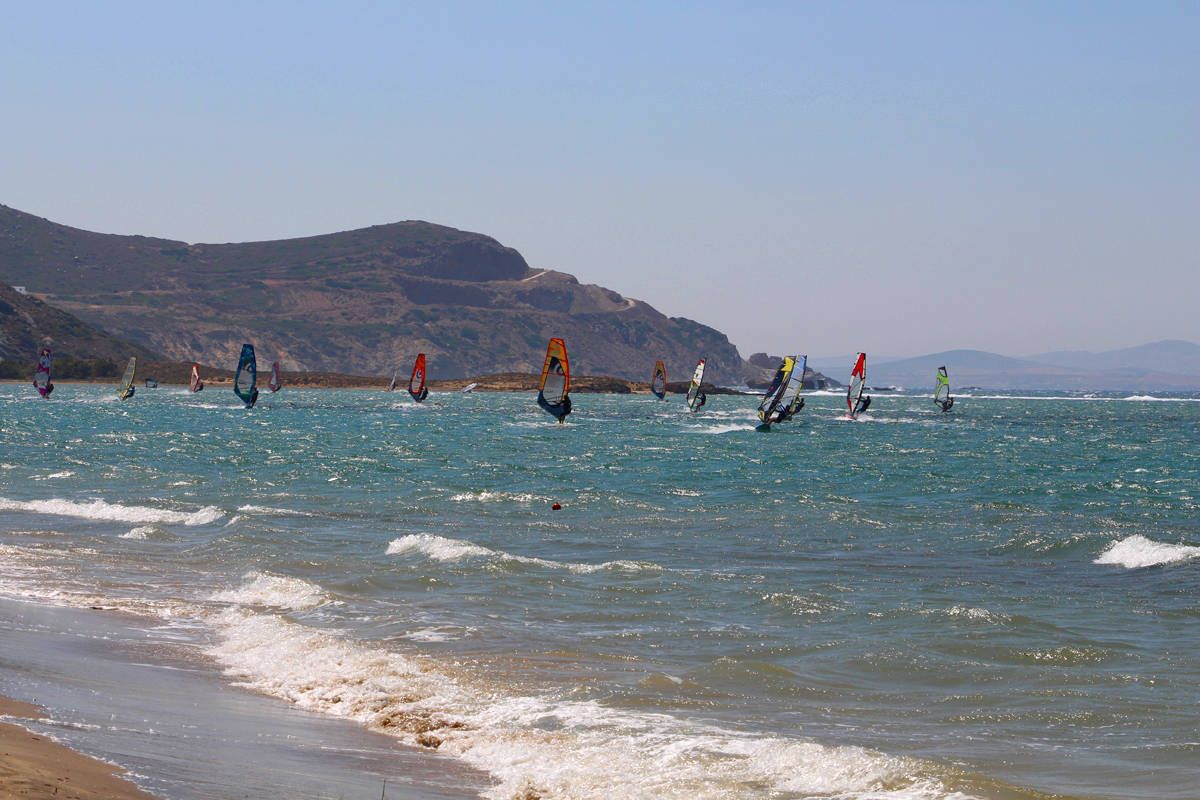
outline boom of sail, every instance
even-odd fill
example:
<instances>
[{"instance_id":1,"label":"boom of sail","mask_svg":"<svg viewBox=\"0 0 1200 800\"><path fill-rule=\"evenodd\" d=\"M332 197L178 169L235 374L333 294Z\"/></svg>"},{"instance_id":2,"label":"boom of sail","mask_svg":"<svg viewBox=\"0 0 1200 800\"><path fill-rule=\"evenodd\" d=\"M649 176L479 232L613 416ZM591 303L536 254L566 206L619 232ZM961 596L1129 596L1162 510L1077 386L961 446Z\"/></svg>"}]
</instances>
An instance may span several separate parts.
<instances>
[{"instance_id":1,"label":"boom of sail","mask_svg":"<svg viewBox=\"0 0 1200 800\"><path fill-rule=\"evenodd\" d=\"M937 371L937 386L935 390L934 400L935 404L939 406L943 412L949 412L954 404L954 400L950 394L950 384L946 367L941 365Z\"/></svg>"},{"instance_id":2,"label":"boom of sail","mask_svg":"<svg viewBox=\"0 0 1200 800\"><path fill-rule=\"evenodd\" d=\"M693 412L705 404L706 400L706 395L701 389L705 370L706 358L700 358L694 371L693 376L686 394L686 403Z\"/></svg>"},{"instance_id":3,"label":"boom of sail","mask_svg":"<svg viewBox=\"0 0 1200 800\"><path fill-rule=\"evenodd\" d=\"M425 384L426 370L426 358L424 353L419 353L415 361L409 385L408 390L413 399L419 403L426 399L428 393L428 389Z\"/></svg>"},{"instance_id":4,"label":"boom of sail","mask_svg":"<svg viewBox=\"0 0 1200 800\"><path fill-rule=\"evenodd\" d=\"M560 338L553 338L549 341L539 386L538 405L562 421L572 408L568 397L570 380L569 365L564 341Z\"/></svg>"},{"instance_id":5,"label":"boom of sail","mask_svg":"<svg viewBox=\"0 0 1200 800\"><path fill-rule=\"evenodd\" d=\"M661 360L656 362L650 385L651 392L660 400L664 400L666 392L666 377L664 364Z\"/></svg>"},{"instance_id":6,"label":"boom of sail","mask_svg":"<svg viewBox=\"0 0 1200 800\"><path fill-rule=\"evenodd\" d=\"M252 408L258 398L258 391L256 387L256 365L255 354L253 346L247 343L242 347L236 372L233 389L235 393L243 402L247 409Z\"/></svg>"},{"instance_id":7,"label":"boom of sail","mask_svg":"<svg viewBox=\"0 0 1200 800\"><path fill-rule=\"evenodd\" d=\"M127 364L118 393L118 396L123 400L127 399L135 394L135 388L133 385L136 369L136 357L131 357Z\"/></svg>"},{"instance_id":8,"label":"boom of sail","mask_svg":"<svg viewBox=\"0 0 1200 800\"><path fill-rule=\"evenodd\" d=\"M51 374L52 358L50 349L44 347L40 352L33 383L42 398L48 398L53 389L51 382Z\"/></svg>"}]
</instances>

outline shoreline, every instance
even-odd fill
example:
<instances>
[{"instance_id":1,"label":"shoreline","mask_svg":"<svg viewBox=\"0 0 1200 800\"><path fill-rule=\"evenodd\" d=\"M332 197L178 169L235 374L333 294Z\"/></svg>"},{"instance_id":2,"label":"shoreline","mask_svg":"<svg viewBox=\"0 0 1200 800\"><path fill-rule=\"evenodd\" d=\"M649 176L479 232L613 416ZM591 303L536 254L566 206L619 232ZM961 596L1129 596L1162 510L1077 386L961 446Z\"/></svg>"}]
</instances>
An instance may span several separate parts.
<instances>
[{"instance_id":1,"label":"shoreline","mask_svg":"<svg viewBox=\"0 0 1200 800\"><path fill-rule=\"evenodd\" d=\"M0 800L52 800L159 800L156 796L146 793L125 777L127 772L118 766L93 758L31 731L12 720L37 719L45 715L42 708L0 695Z\"/></svg>"},{"instance_id":2,"label":"shoreline","mask_svg":"<svg viewBox=\"0 0 1200 800\"><path fill-rule=\"evenodd\" d=\"M427 387L434 392L459 393L464 386L476 383L472 392L537 393L541 374L525 373L499 373L456 379L427 380ZM323 373L290 373L282 372L283 389L339 389L385 391L391 378ZM627 394L650 395L649 384L643 381L634 381L607 376L581 376L572 379L571 393L586 394ZM105 378L54 378L54 385L103 385L117 387L120 379ZM705 382L702 387L705 393L715 395L748 395L757 393L717 386ZM204 377L205 388L232 388L233 377ZM688 382L673 382L667 384L667 394L684 396L688 387ZM158 387L186 387L188 381L158 380ZM28 379L0 379L0 383L28 384ZM407 383L398 382L395 393L407 393ZM144 388L135 380L134 387L140 391Z\"/></svg>"}]
</instances>

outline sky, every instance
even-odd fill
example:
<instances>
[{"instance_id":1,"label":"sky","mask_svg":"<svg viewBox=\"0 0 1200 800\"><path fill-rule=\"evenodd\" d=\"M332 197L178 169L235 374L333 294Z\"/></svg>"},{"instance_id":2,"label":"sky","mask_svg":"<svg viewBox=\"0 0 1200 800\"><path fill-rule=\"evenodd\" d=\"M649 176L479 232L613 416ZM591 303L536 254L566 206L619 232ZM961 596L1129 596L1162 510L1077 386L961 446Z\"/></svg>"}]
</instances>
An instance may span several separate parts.
<instances>
[{"instance_id":1,"label":"sky","mask_svg":"<svg viewBox=\"0 0 1200 800\"><path fill-rule=\"evenodd\" d=\"M1066 349L1105 350L1171 338L1200 340L1200 2L621 2L119 2L5 3L0 83L0 203L76 228L212 243L306 236L414 218L486 234L520 251L532 267L560 270L727 332L741 352L879 353L900 357L964 348L1019 355Z\"/></svg>"}]
</instances>

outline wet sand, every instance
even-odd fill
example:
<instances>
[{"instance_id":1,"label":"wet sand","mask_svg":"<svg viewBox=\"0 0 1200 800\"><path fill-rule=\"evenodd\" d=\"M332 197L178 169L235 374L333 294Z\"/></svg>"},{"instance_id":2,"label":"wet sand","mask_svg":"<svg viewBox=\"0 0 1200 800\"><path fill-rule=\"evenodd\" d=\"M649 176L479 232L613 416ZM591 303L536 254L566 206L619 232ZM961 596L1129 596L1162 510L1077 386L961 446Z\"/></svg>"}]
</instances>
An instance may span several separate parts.
<instances>
[{"instance_id":1,"label":"wet sand","mask_svg":"<svg viewBox=\"0 0 1200 800\"><path fill-rule=\"evenodd\" d=\"M132 783L122 778L120 768L86 756L9 722L0 721L0 800L51 800L154 800L153 796L141 791ZM0 696L0 716L22 719L35 719L42 716L41 708Z\"/></svg>"}]
</instances>

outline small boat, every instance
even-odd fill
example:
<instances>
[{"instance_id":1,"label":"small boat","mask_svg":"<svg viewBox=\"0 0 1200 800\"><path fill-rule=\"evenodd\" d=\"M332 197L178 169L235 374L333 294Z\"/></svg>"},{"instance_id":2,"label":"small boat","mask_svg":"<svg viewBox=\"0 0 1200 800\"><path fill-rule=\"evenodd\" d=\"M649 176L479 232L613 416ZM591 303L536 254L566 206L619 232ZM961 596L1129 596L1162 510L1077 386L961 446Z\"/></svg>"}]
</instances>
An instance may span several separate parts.
<instances>
[{"instance_id":1,"label":"small boat","mask_svg":"<svg viewBox=\"0 0 1200 800\"><path fill-rule=\"evenodd\" d=\"M192 368L189 387L191 392L198 392L204 390L204 384L199 375L198 365L194 364Z\"/></svg>"},{"instance_id":2,"label":"small boat","mask_svg":"<svg viewBox=\"0 0 1200 800\"><path fill-rule=\"evenodd\" d=\"M666 388L666 379L664 363L661 360L656 362L650 385L650 391L660 400L665 400Z\"/></svg>"},{"instance_id":3,"label":"small boat","mask_svg":"<svg viewBox=\"0 0 1200 800\"><path fill-rule=\"evenodd\" d=\"M54 388L51 379L51 374L52 358L50 349L44 348L40 350L37 366L33 380L33 384L42 398L48 399Z\"/></svg>"},{"instance_id":4,"label":"small boat","mask_svg":"<svg viewBox=\"0 0 1200 800\"><path fill-rule=\"evenodd\" d=\"M560 338L552 338L549 342L540 381L537 401L539 406L562 422L572 410L571 401L569 397L569 365L564 341Z\"/></svg>"},{"instance_id":5,"label":"small boat","mask_svg":"<svg viewBox=\"0 0 1200 800\"><path fill-rule=\"evenodd\" d=\"M136 369L136 357L131 357L128 362L119 388L118 395L120 399L125 400L131 397L135 394L135 388L133 385Z\"/></svg>"},{"instance_id":6,"label":"small boat","mask_svg":"<svg viewBox=\"0 0 1200 800\"><path fill-rule=\"evenodd\" d=\"M686 394L686 402L691 411L695 412L707 402L706 394L701 390L706 364L706 358L700 358L694 371L693 376Z\"/></svg>"},{"instance_id":7,"label":"small boat","mask_svg":"<svg viewBox=\"0 0 1200 800\"><path fill-rule=\"evenodd\" d=\"M408 390L413 399L419 403L428 397L428 389L426 386L426 358L424 353L419 353L414 363L413 371L411 375Z\"/></svg>"},{"instance_id":8,"label":"small boat","mask_svg":"<svg viewBox=\"0 0 1200 800\"><path fill-rule=\"evenodd\" d=\"M936 376L937 384L933 400L935 404L939 406L943 412L949 412L954 404L954 400L950 393L950 385L947 370L945 366L938 367Z\"/></svg>"},{"instance_id":9,"label":"small boat","mask_svg":"<svg viewBox=\"0 0 1200 800\"><path fill-rule=\"evenodd\" d=\"M273 393L278 391L281 387L281 381L279 373L280 365L277 361L272 363L272 372L268 384L268 389Z\"/></svg>"},{"instance_id":10,"label":"small boat","mask_svg":"<svg viewBox=\"0 0 1200 800\"><path fill-rule=\"evenodd\" d=\"M243 345L236 371L233 389L235 393L244 404L246 409L253 408L258 398L259 393L256 387L256 364L254 347L249 343Z\"/></svg>"},{"instance_id":11,"label":"small boat","mask_svg":"<svg viewBox=\"0 0 1200 800\"><path fill-rule=\"evenodd\" d=\"M866 354L860 352L851 373L851 379L847 393L848 415L851 419L857 419L858 415L867 410L871 402L871 397L863 395L865 384L865 366Z\"/></svg>"}]
</instances>

